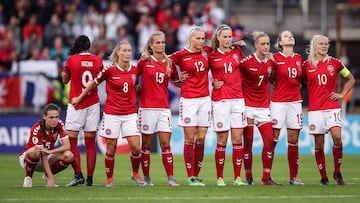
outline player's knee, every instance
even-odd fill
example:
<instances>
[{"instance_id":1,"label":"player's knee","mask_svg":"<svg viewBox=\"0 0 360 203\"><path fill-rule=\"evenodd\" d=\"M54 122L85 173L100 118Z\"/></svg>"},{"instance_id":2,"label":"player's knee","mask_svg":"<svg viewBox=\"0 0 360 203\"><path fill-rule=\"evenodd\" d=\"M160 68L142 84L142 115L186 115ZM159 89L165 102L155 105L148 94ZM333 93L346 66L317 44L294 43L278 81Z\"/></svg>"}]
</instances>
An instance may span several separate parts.
<instances>
[{"instance_id":1,"label":"player's knee","mask_svg":"<svg viewBox=\"0 0 360 203\"><path fill-rule=\"evenodd\" d=\"M63 156L64 160L63 158L64 162L66 162L68 164L72 163L73 161L73 157L74 157L72 152L69 150L67 152L66 150L63 154Z\"/></svg>"}]
</instances>

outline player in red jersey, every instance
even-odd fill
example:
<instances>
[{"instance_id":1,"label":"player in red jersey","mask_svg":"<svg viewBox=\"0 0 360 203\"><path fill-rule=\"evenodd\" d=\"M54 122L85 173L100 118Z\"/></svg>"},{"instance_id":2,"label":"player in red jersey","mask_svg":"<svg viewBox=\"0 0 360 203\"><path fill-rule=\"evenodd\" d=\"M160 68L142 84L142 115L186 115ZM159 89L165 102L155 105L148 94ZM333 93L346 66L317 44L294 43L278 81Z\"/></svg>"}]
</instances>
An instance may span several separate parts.
<instances>
[{"instance_id":1,"label":"player in red jersey","mask_svg":"<svg viewBox=\"0 0 360 203\"><path fill-rule=\"evenodd\" d=\"M217 135L217 144L215 152L215 162L217 174L217 186L225 186L223 172L225 161L225 156L226 146L229 132L231 129L231 140L233 148L232 154L232 158L234 174L234 180L233 185L239 186L245 184L240 177L241 166L244 152L242 143L243 135L243 130L247 123L245 115L245 103L242 88L242 82L240 70L240 61L243 57L242 50L238 47L232 47L232 29L227 25L221 25L216 30L211 40L211 46L212 50L209 55L209 66L212 74L214 87L212 93L212 101L214 128Z\"/></svg>"},{"instance_id":2,"label":"player in red jersey","mask_svg":"<svg viewBox=\"0 0 360 203\"><path fill-rule=\"evenodd\" d=\"M65 169L73 160L73 155L70 149L70 144L68 136L64 130L64 126L59 117L60 112L60 108L54 104L50 103L45 106L42 111L42 119L34 124L31 129L28 141L24 148L22 153L19 157L21 167L25 169L26 173L24 180L23 187L32 187L32 178L34 171L45 172L44 177L47 181L47 187L56 187L54 175L55 174ZM61 146L54 148L55 143L59 137L61 141Z\"/></svg>"},{"instance_id":3,"label":"player in red jersey","mask_svg":"<svg viewBox=\"0 0 360 203\"><path fill-rule=\"evenodd\" d=\"M258 127L260 133L263 141L262 160L263 168L262 185L281 185L271 179L271 173L273 157L273 131L270 116L270 111L269 107L270 103L270 84L269 80L271 73L275 66L274 61L269 58L270 44L270 39L268 35L263 32L256 31L252 33L254 38L256 52L248 56L241 61L241 70L243 74L243 91L245 99L247 123L248 123L244 130L244 165L246 173L247 182L248 186L253 184L252 169L252 148L254 125Z\"/></svg>"},{"instance_id":4,"label":"player in red jersey","mask_svg":"<svg viewBox=\"0 0 360 203\"><path fill-rule=\"evenodd\" d=\"M328 37L321 35L314 35L310 42L308 52L308 60L305 61L303 65L303 75L304 80L308 85L308 97L309 101L308 112L309 133L314 136L315 146L315 158L321 177L320 185L328 185L329 181L327 176L324 149L324 135L330 131L333 143L333 148L334 168L333 177L336 181L338 185L345 185L340 169L341 166L343 153L341 135L342 120L341 119L341 110L339 102L350 90L353 86L355 82L354 77L341 61L328 55L329 43ZM337 80L338 74L345 78L346 80L341 92L337 94Z\"/></svg>"},{"instance_id":5,"label":"player in red jersey","mask_svg":"<svg viewBox=\"0 0 360 203\"><path fill-rule=\"evenodd\" d=\"M270 105L271 117L274 135L273 143L274 147L274 151L279 138L281 127L286 126L287 130L288 160L290 175L289 185L305 185L297 177L299 164L298 145L299 134L302 127L302 99L300 89L301 88L302 66L303 60L300 54L294 52L295 40L293 35L290 31L286 30L279 34L275 47L280 51L272 55L276 63L273 72L272 70L271 81L274 86L272 93L271 101Z\"/></svg>"},{"instance_id":6,"label":"player in red jersey","mask_svg":"<svg viewBox=\"0 0 360 203\"><path fill-rule=\"evenodd\" d=\"M183 81L182 82L180 94L179 115L178 125L184 128L184 159L188 177L189 185L194 186L203 186L205 185L198 176L200 172L204 155L204 146L207 130L210 125L211 115L211 100L209 94L209 85L208 72L209 68L208 63L208 53L203 48L205 41L205 31L200 26L193 26L190 32L189 41L189 45L183 49L172 54L170 57L180 69Z\"/></svg>"},{"instance_id":7,"label":"player in red jersey","mask_svg":"<svg viewBox=\"0 0 360 203\"><path fill-rule=\"evenodd\" d=\"M95 140L97 128L100 118L100 106L97 88L95 88L87 94L81 102L75 107L69 102L67 108L65 127L70 138L71 150L74 155L74 160L72 164L75 173L74 178L67 186L74 186L85 183L81 168L80 153L78 147L78 137L79 131L83 130L86 150L87 170L86 186L93 186L93 177L96 161L96 144ZM88 37L84 35L80 35L75 41L73 47L70 49L69 54L70 55L65 64L63 78L63 83L66 84L70 82L70 86L69 101L74 97L80 94L101 70L103 66L101 58L88 52L90 49L90 41Z\"/></svg>"},{"instance_id":8,"label":"player in red jersey","mask_svg":"<svg viewBox=\"0 0 360 203\"><path fill-rule=\"evenodd\" d=\"M138 78L141 77L141 83L139 113L140 128L142 135L142 160L141 162L144 175L144 186L152 186L150 175L150 155L152 142L154 133L157 133L162 153L162 160L168 179L168 186L179 186L173 175L173 155L171 151L170 142L172 128L171 115L169 104L168 84L170 79L180 86L180 80L174 65L165 53L165 34L160 31L155 31L150 37L144 49L149 55L148 60L140 60L137 65L138 71Z\"/></svg>"},{"instance_id":9,"label":"player in red jersey","mask_svg":"<svg viewBox=\"0 0 360 203\"><path fill-rule=\"evenodd\" d=\"M138 126L138 119L136 107L136 83L137 67L130 64L132 56L132 48L128 41L120 41L110 55L110 60L111 64L105 67L89 85L84 90L79 97L74 97L72 100L72 104L76 106L92 90L105 80L107 97L104 107L104 114L101 123L100 136L102 136L106 141L105 167L107 179L106 186L113 186L114 184L113 174L117 141L119 136L127 139L131 152L130 157L132 165L132 179L139 185L143 185L144 183L142 179L138 174L138 170L141 162L140 139L140 134Z\"/></svg>"}]
</instances>

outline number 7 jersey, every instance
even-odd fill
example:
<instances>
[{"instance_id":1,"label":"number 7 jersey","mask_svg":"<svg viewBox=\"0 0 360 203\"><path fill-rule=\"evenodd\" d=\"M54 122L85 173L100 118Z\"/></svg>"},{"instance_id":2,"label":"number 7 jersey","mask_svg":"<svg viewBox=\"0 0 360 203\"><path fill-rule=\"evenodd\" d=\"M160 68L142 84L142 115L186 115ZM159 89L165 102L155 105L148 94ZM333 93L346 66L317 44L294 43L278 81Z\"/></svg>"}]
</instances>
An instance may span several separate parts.
<instances>
[{"instance_id":1,"label":"number 7 jersey","mask_svg":"<svg viewBox=\"0 0 360 203\"><path fill-rule=\"evenodd\" d=\"M265 108L269 108L270 100L270 84L269 80L271 73L275 66L275 62L271 60L266 59L265 61L262 61L256 57L254 53L241 60L240 70L243 74L243 92L245 100L245 105L250 107Z\"/></svg>"}]
</instances>

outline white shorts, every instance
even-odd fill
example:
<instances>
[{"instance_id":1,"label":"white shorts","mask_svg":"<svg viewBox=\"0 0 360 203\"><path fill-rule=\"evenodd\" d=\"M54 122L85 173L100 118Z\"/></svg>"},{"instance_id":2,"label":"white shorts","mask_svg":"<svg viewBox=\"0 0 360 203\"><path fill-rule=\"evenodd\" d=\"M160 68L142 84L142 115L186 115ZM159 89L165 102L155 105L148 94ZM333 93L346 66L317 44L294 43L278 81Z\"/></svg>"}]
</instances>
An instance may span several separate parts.
<instances>
[{"instance_id":1,"label":"white shorts","mask_svg":"<svg viewBox=\"0 0 360 203\"><path fill-rule=\"evenodd\" d=\"M302 103L300 102L271 102L270 105L271 117L273 128L280 129L285 125L287 129L302 129Z\"/></svg>"},{"instance_id":2,"label":"white shorts","mask_svg":"<svg viewBox=\"0 0 360 203\"><path fill-rule=\"evenodd\" d=\"M27 153L27 152L31 150L33 150L33 148L29 148L31 149L27 149L29 150L27 151L22 153L19 157L19 161L20 165L24 170L25 168L25 161ZM42 172L44 172L45 171L43 165L41 158L35 168L35 171ZM48 161L52 156L53 154L49 154L47 157Z\"/></svg>"},{"instance_id":3,"label":"white shorts","mask_svg":"<svg viewBox=\"0 0 360 203\"><path fill-rule=\"evenodd\" d=\"M211 124L211 100L209 96L205 96L207 97L195 98L180 98L179 107L179 116L178 125L184 127L209 127Z\"/></svg>"},{"instance_id":4,"label":"white shorts","mask_svg":"<svg viewBox=\"0 0 360 203\"><path fill-rule=\"evenodd\" d=\"M101 123L100 130L100 136L107 138L114 139L118 139L120 136L124 138L128 136L139 136L140 134L138 123L138 117L136 113L131 114L127 115L111 115L104 113L103 116Z\"/></svg>"},{"instance_id":5,"label":"white shorts","mask_svg":"<svg viewBox=\"0 0 360 203\"><path fill-rule=\"evenodd\" d=\"M250 119L254 119L254 124L257 125L258 123L269 122L271 121L270 113L270 109L269 108L265 108L249 107L247 106L245 107L246 117Z\"/></svg>"},{"instance_id":6,"label":"white shorts","mask_svg":"<svg viewBox=\"0 0 360 203\"><path fill-rule=\"evenodd\" d=\"M144 108L139 108L139 114L138 112L139 117L140 129L141 133L148 134L153 134L156 132L171 132L172 130L171 113L170 109L164 109Z\"/></svg>"},{"instance_id":7,"label":"white shorts","mask_svg":"<svg viewBox=\"0 0 360 203\"><path fill-rule=\"evenodd\" d=\"M81 109L76 110L72 104L68 104L67 107L67 111L65 124L65 128L66 130L77 131L83 130L87 132L92 132L97 131L100 119L100 103L97 103L87 108Z\"/></svg>"},{"instance_id":8,"label":"white shorts","mask_svg":"<svg viewBox=\"0 0 360 203\"><path fill-rule=\"evenodd\" d=\"M213 110L213 115L214 131L217 132L221 132L228 131L232 128L243 128L247 126L247 121L245 115L245 103L244 99L235 99L233 100L226 100L214 102L212 102Z\"/></svg>"},{"instance_id":9,"label":"white shorts","mask_svg":"<svg viewBox=\"0 0 360 203\"><path fill-rule=\"evenodd\" d=\"M342 127L341 114L341 109L331 109L329 110L309 111L308 113L309 133L312 134L324 134L328 132L332 127Z\"/></svg>"}]
</instances>

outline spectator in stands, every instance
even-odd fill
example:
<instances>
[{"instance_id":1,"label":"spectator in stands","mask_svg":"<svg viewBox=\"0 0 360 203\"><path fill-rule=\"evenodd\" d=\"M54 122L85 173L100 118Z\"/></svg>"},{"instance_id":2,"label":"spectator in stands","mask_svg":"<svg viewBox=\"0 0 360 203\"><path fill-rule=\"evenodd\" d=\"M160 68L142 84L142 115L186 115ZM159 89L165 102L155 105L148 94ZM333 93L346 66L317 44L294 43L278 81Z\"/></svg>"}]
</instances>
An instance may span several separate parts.
<instances>
[{"instance_id":1,"label":"spectator in stands","mask_svg":"<svg viewBox=\"0 0 360 203\"><path fill-rule=\"evenodd\" d=\"M104 59L107 59L112 49L112 41L106 38L106 29L104 25L100 25L99 28L99 33L98 35L93 41L91 49L91 52L94 53Z\"/></svg>"},{"instance_id":2,"label":"spectator in stands","mask_svg":"<svg viewBox=\"0 0 360 203\"><path fill-rule=\"evenodd\" d=\"M231 15L229 21L229 25L232 29L232 36L233 42L239 41L242 40L249 34L248 31L246 31L245 27L240 24L238 20L239 17L236 15Z\"/></svg>"},{"instance_id":3,"label":"spectator in stands","mask_svg":"<svg viewBox=\"0 0 360 203\"><path fill-rule=\"evenodd\" d=\"M54 39L52 48L50 48L50 56L52 60L56 59L60 59L62 63L67 58L69 49L68 47L64 45L63 38L59 36L58 36Z\"/></svg>"},{"instance_id":4,"label":"spectator in stands","mask_svg":"<svg viewBox=\"0 0 360 203\"><path fill-rule=\"evenodd\" d=\"M143 52L143 49L149 38L151 34L157 30L158 30L158 28L154 21L154 18L147 12L143 13L142 13L140 17L140 20L136 26L136 32L138 32L138 52L141 53Z\"/></svg>"},{"instance_id":5,"label":"spectator in stands","mask_svg":"<svg viewBox=\"0 0 360 203\"><path fill-rule=\"evenodd\" d=\"M65 45L70 46L71 44L71 42L67 40L80 35L82 30L81 24L76 24L74 20L74 13L72 12L68 12L67 14L66 12L65 20L61 25L63 29L64 33L64 38L66 39L65 41Z\"/></svg>"},{"instance_id":6,"label":"spectator in stands","mask_svg":"<svg viewBox=\"0 0 360 203\"><path fill-rule=\"evenodd\" d=\"M15 58L17 57L14 43L12 31L7 31L5 36L4 39L0 40L0 65L4 71L5 68L5 71L10 71L12 67L12 62L17 59Z\"/></svg>"},{"instance_id":7,"label":"spectator in stands","mask_svg":"<svg viewBox=\"0 0 360 203\"><path fill-rule=\"evenodd\" d=\"M50 19L49 23L45 26L44 33L44 46L53 47L54 47L55 44L54 41L56 37L64 37L64 32L60 22L59 16L57 14L53 14Z\"/></svg>"},{"instance_id":8,"label":"spectator in stands","mask_svg":"<svg viewBox=\"0 0 360 203\"><path fill-rule=\"evenodd\" d=\"M106 34L106 38L109 40L115 40L117 28L123 26L127 25L128 21L128 19L125 14L121 11L119 1L112 0L110 3L110 5L109 12L106 13L104 17L104 22L106 26L107 31Z\"/></svg>"},{"instance_id":9,"label":"spectator in stands","mask_svg":"<svg viewBox=\"0 0 360 203\"><path fill-rule=\"evenodd\" d=\"M30 37L24 40L22 46L22 50L21 59L28 59L31 55L33 49L35 48L39 50L43 49L42 48L42 38L40 38L37 32L32 32Z\"/></svg>"},{"instance_id":10,"label":"spectator in stands","mask_svg":"<svg viewBox=\"0 0 360 203\"><path fill-rule=\"evenodd\" d=\"M70 149L70 144L68 136L64 130L63 122L60 119L60 108L54 104L50 103L45 106L42 110L42 119L36 122L32 127L30 131L30 135L27 143L24 148L22 153L19 157L21 167L25 169L26 175L24 179L23 186L25 188L32 187L32 179L34 171L45 172L43 176L47 181L47 187L56 187L54 175L55 174L67 168L68 165L72 163L73 159L73 155ZM54 147L55 143L59 138L62 144L58 147Z\"/></svg>"},{"instance_id":11,"label":"spectator in stands","mask_svg":"<svg viewBox=\"0 0 360 203\"><path fill-rule=\"evenodd\" d=\"M96 18L94 16L90 15L86 15L84 19L84 22L85 26L83 27L82 34L88 36L91 42L92 41L99 36L99 25Z\"/></svg>"},{"instance_id":12,"label":"spectator in stands","mask_svg":"<svg viewBox=\"0 0 360 203\"><path fill-rule=\"evenodd\" d=\"M182 17L181 23L178 30L177 30L178 50L179 50L185 47L188 43L189 36L192 24L191 18L187 15L186 15Z\"/></svg>"},{"instance_id":13,"label":"spectator in stands","mask_svg":"<svg viewBox=\"0 0 360 203\"><path fill-rule=\"evenodd\" d=\"M117 31L116 40L112 43L122 41L127 41L132 45L130 46L135 47L135 40L133 36L134 35L132 35L128 33L128 29L127 26L122 26L118 28ZM138 58L135 55L136 54L136 50L133 50L134 58Z\"/></svg>"},{"instance_id":14,"label":"spectator in stands","mask_svg":"<svg viewBox=\"0 0 360 203\"><path fill-rule=\"evenodd\" d=\"M38 34L39 38L43 39L43 27L39 24L37 24L37 18L36 14L31 14L30 19L29 17L28 23L23 26L22 31L22 40L26 40L26 39L30 38L31 34L34 32L36 32Z\"/></svg>"}]
</instances>

